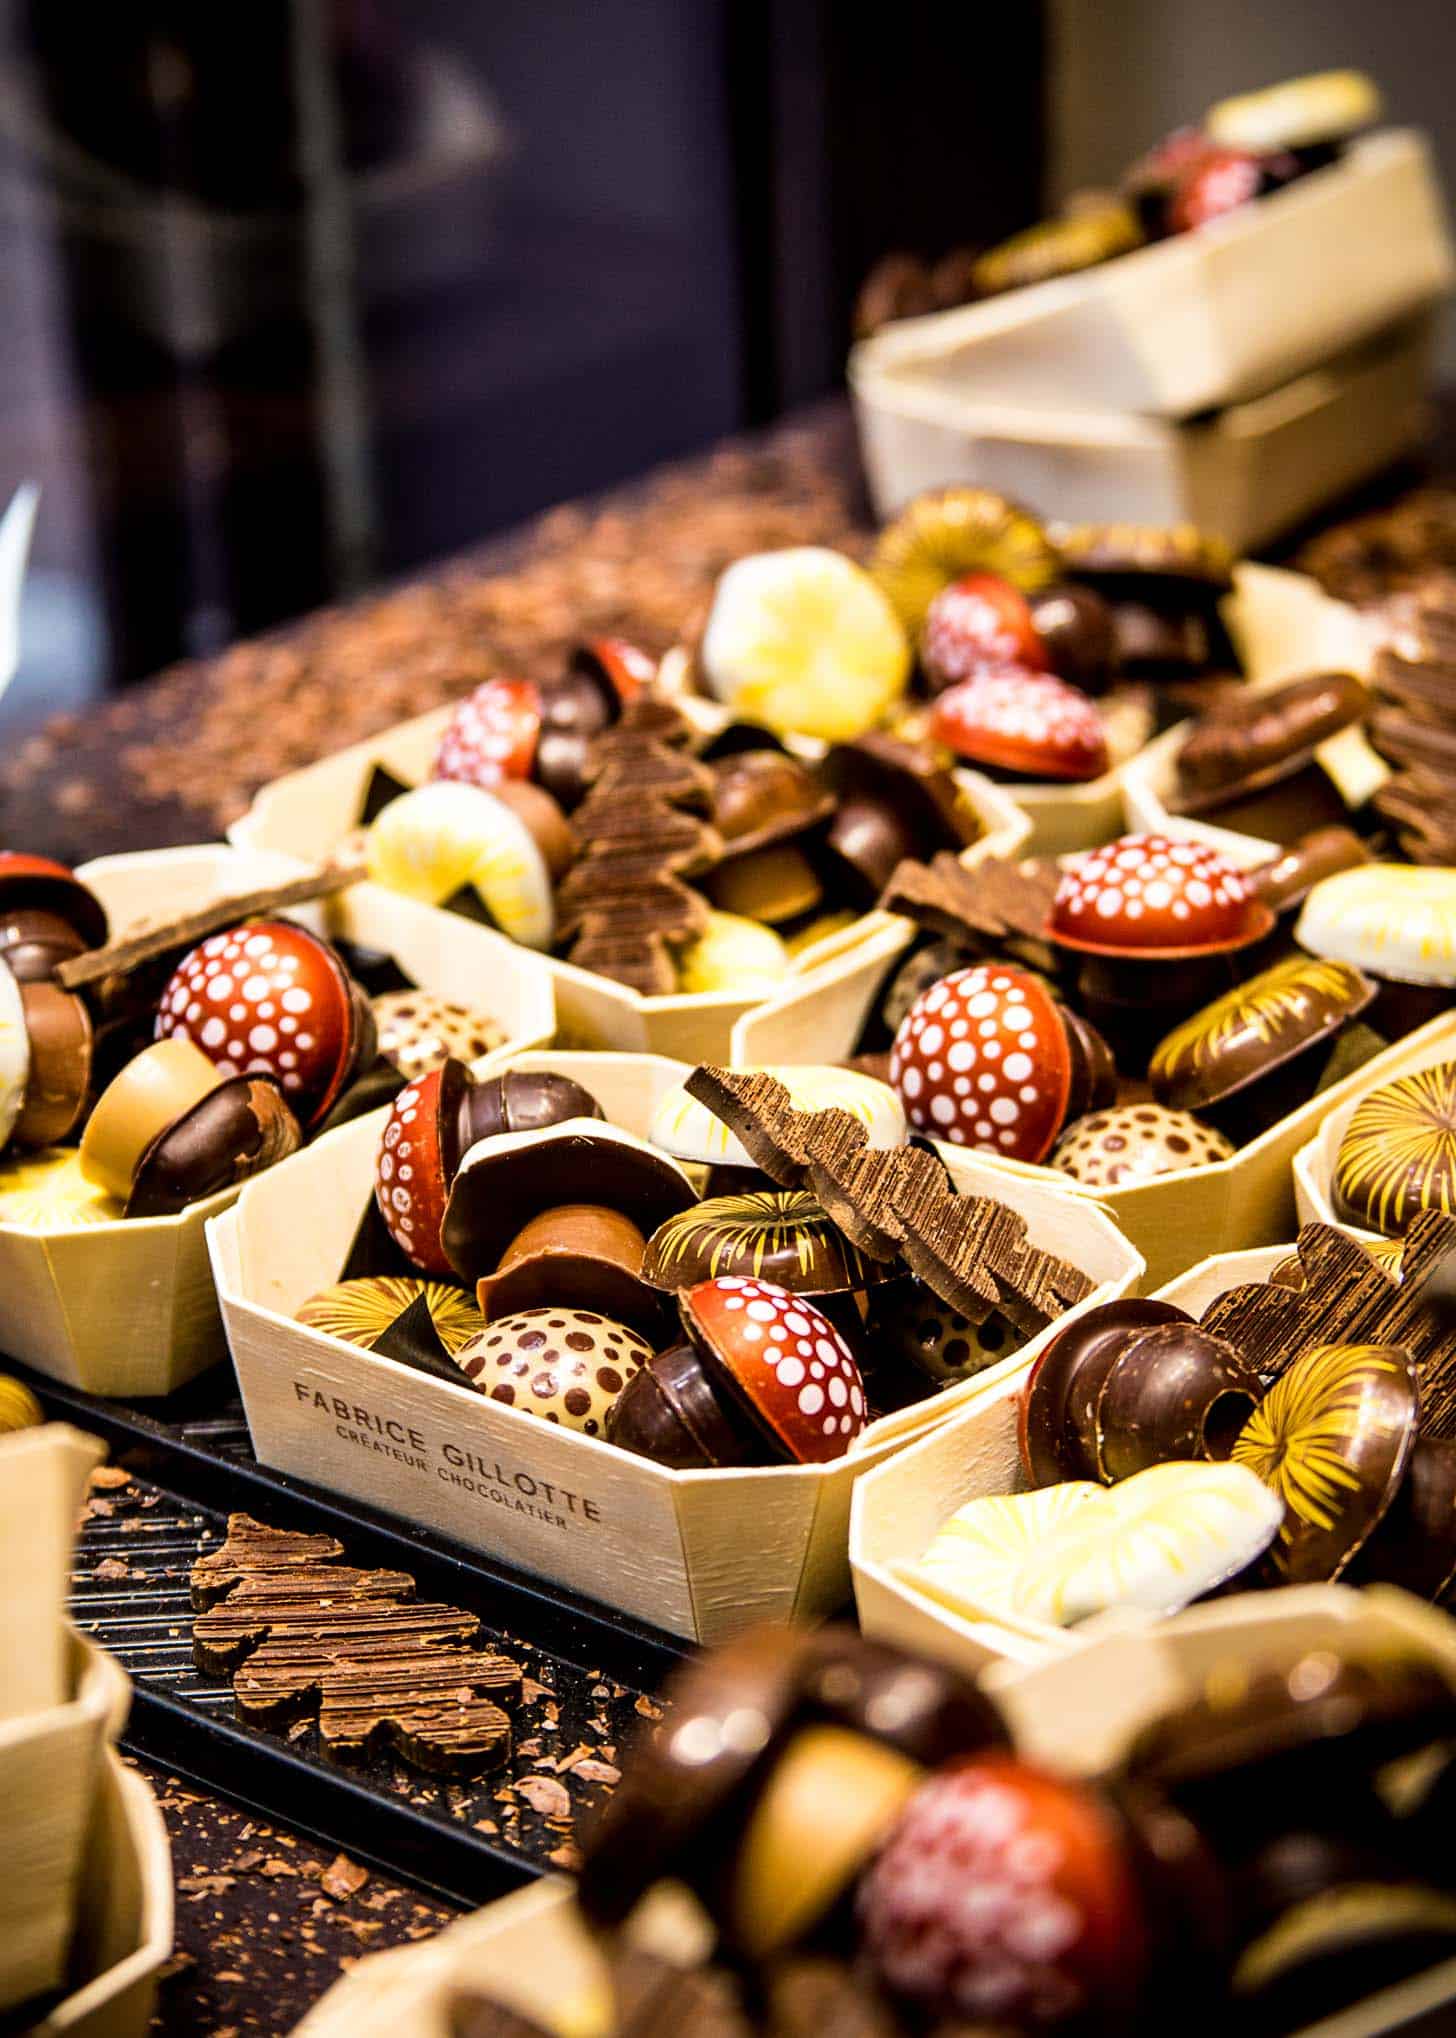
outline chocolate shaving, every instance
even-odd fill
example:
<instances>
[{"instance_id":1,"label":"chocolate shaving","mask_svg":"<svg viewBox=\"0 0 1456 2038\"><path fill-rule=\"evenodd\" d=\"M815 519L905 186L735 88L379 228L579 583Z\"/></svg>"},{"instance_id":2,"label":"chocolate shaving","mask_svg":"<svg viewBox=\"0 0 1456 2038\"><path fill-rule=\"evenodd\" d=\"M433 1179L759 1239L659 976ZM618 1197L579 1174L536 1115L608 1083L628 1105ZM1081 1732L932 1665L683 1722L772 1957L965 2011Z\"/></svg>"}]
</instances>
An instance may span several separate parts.
<instances>
[{"instance_id":1,"label":"chocolate shaving","mask_svg":"<svg viewBox=\"0 0 1456 2038\"><path fill-rule=\"evenodd\" d=\"M103 947L84 952L61 964L55 972L57 981L67 990L75 990L109 976L122 975L172 950L191 947L210 934L338 892L365 878L364 864L331 863L298 878L217 901L171 920L132 926L125 935Z\"/></svg>"},{"instance_id":2,"label":"chocolate shaving","mask_svg":"<svg viewBox=\"0 0 1456 2038\"><path fill-rule=\"evenodd\" d=\"M336 1562L344 1550L332 1537L273 1530L243 1514L233 1514L225 1544L193 1566L190 1583L198 1614L193 1626L194 1657L202 1670L231 1676L238 1709L248 1721L275 1730L307 1716L316 1707L321 1746L338 1760L360 1760L383 1741L415 1766L438 1774L473 1775L506 1759L511 1745L511 1724L496 1701L519 1698L522 1673L508 1658L469 1646L480 1632L478 1618L462 1608L416 1602L414 1580L404 1572L358 1569Z\"/></svg>"},{"instance_id":3,"label":"chocolate shaving","mask_svg":"<svg viewBox=\"0 0 1456 2038\"><path fill-rule=\"evenodd\" d=\"M928 864L906 859L898 865L879 902L882 908L910 919L924 929L973 949L1014 940L1038 941L1048 919L1059 880L1057 865L1048 859L1011 860L993 857L968 870L953 853L942 851Z\"/></svg>"},{"instance_id":4,"label":"chocolate shaving","mask_svg":"<svg viewBox=\"0 0 1456 2038\"><path fill-rule=\"evenodd\" d=\"M1405 1347L1418 1371L1424 1436L1456 1437L1456 1314L1447 1297L1456 1265L1456 1218L1430 1209L1418 1214L1406 1235L1398 1280L1386 1271L1359 1242L1330 1224L1312 1224L1301 1228L1296 1249L1303 1286L1295 1289L1273 1282L1242 1285L1216 1298L1203 1313L1201 1326L1232 1343L1252 1368L1271 1381L1309 1351L1328 1344L1368 1344Z\"/></svg>"},{"instance_id":5,"label":"chocolate shaving","mask_svg":"<svg viewBox=\"0 0 1456 2038\"><path fill-rule=\"evenodd\" d=\"M1093 1283L1081 1270L1027 1242L1025 1219L995 1198L956 1195L941 1162L924 1147L870 1148L863 1123L844 1110L798 1111L784 1086L767 1074L699 1066L684 1087L737 1135L755 1164L782 1186L810 1188L845 1235L870 1258L886 1262L899 1254L934 1293L976 1325L999 1309L1022 1331L1032 1336L1092 1291Z\"/></svg>"},{"instance_id":6,"label":"chocolate shaving","mask_svg":"<svg viewBox=\"0 0 1456 2038\"><path fill-rule=\"evenodd\" d=\"M672 704L639 699L628 704L620 720L595 739L585 770L589 791L572 816L579 854L556 892L557 931L573 963L650 996L672 993L678 981L669 945L687 941L706 927L709 908L705 899L682 880L709 869L722 851L718 836L699 816L711 810L714 781L711 769L684 753L693 731Z\"/></svg>"}]
</instances>

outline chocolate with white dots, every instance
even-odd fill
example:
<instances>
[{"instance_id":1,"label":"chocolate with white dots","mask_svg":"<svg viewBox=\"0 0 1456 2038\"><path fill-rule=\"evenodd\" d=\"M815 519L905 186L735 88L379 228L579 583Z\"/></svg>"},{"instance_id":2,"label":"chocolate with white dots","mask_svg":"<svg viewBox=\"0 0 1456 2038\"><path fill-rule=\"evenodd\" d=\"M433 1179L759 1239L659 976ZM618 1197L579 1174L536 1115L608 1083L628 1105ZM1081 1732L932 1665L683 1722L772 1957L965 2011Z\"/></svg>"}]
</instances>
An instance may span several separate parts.
<instances>
[{"instance_id":1,"label":"chocolate with white dots","mask_svg":"<svg viewBox=\"0 0 1456 2038\"><path fill-rule=\"evenodd\" d=\"M537 688L528 681L499 678L486 681L457 704L447 725L436 758L433 775L437 779L460 781L488 790L508 779L525 779L531 775L541 723L541 701Z\"/></svg>"},{"instance_id":2,"label":"chocolate with white dots","mask_svg":"<svg viewBox=\"0 0 1456 2038\"><path fill-rule=\"evenodd\" d=\"M442 1139L441 1083L446 1065L441 1065L406 1085L393 1100L376 1161L375 1192L377 1207L393 1240L410 1261L424 1272L451 1277L454 1273L439 1239L449 1188Z\"/></svg>"},{"instance_id":3,"label":"chocolate with white dots","mask_svg":"<svg viewBox=\"0 0 1456 2038\"><path fill-rule=\"evenodd\" d=\"M1118 949L1209 948L1238 939L1247 924L1250 892L1246 877L1225 856L1206 844L1151 833L1127 836L1077 857L1065 870L1053 903L1052 930L1076 940Z\"/></svg>"},{"instance_id":4,"label":"chocolate with white dots","mask_svg":"<svg viewBox=\"0 0 1456 2038\"><path fill-rule=\"evenodd\" d=\"M486 1397L591 1436L601 1436L608 1413L632 1376L653 1356L651 1346L633 1330L594 1312L568 1308L537 1308L508 1315L489 1325L455 1356L460 1369Z\"/></svg>"},{"instance_id":5,"label":"chocolate with white dots","mask_svg":"<svg viewBox=\"0 0 1456 2038\"><path fill-rule=\"evenodd\" d=\"M1151 1102L1092 1112L1073 1122L1061 1136L1050 1158L1050 1164L1088 1187L1109 1188L1226 1160L1235 1152L1229 1140L1185 1111L1175 1110Z\"/></svg>"},{"instance_id":6,"label":"chocolate with white dots","mask_svg":"<svg viewBox=\"0 0 1456 2038\"><path fill-rule=\"evenodd\" d=\"M804 1299L770 1282L739 1276L723 1276L691 1287L681 1299L682 1318L701 1354L716 1364L719 1374L792 1459L802 1463L823 1462L843 1455L866 1422L866 1401L857 1361L828 1319Z\"/></svg>"},{"instance_id":7,"label":"chocolate with white dots","mask_svg":"<svg viewBox=\"0 0 1456 2038\"><path fill-rule=\"evenodd\" d=\"M1070 1089L1071 1061L1065 1026L1054 1000L1034 976L1013 966L989 964L956 971L917 997L901 1024L890 1052L890 1078L912 1125L933 1137L1035 1163L1048 1152L1063 1121Z\"/></svg>"},{"instance_id":8,"label":"chocolate with white dots","mask_svg":"<svg viewBox=\"0 0 1456 2038\"><path fill-rule=\"evenodd\" d=\"M258 921L210 937L184 957L161 997L156 1024L157 1038L186 1037L211 1059L223 1077L258 1074L275 1076L300 1122L311 1123L328 1107L348 1071L355 1045L349 981L334 951L302 928L283 922Z\"/></svg>"},{"instance_id":9,"label":"chocolate with white dots","mask_svg":"<svg viewBox=\"0 0 1456 2038\"><path fill-rule=\"evenodd\" d=\"M962 758L1029 777L1085 782L1106 772L1109 761L1105 729L1097 707L1085 694L1054 676L1015 664L978 673L953 685L933 702L930 720L931 734Z\"/></svg>"}]
</instances>

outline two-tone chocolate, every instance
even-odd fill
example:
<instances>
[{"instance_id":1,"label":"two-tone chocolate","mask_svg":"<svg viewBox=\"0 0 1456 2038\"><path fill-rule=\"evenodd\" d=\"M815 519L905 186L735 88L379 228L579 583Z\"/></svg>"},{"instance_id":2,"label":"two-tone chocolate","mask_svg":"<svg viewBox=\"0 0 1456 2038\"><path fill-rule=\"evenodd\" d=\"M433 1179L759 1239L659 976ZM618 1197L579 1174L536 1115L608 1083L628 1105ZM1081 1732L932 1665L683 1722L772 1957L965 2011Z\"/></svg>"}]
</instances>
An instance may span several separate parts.
<instances>
[{"instance_id":1,"label":"two-tone chocolate","mask_svg":"<svg viewBox=\"0 0 1456 2038\"><path fill-rule=\"evenodd\" d=\"M1254 1084L1335 1035L1372 1002L1377 988L1356 969L1342 963L1295 956L1247 980L1174 1029L1158 1043L1149 1062L1148 1078L1157 1100L1174 1109L1195 1111L1217 1103Z\"/></svg>"},{"instance_id":2,"label":"two-tone chocolate","mask_svg":"<svg viewBox=\"0 0 1456 2038\"><path fill-rule=\"evenodd\" d=\"M276 1079L266 1076L242 1076L223 1081L182 1117L157 1134L139 1160L124 1214L129 1218L165 1217L240 1184L298 1150L303 1143L303 1132Z\"/></svg>"},{"instance_id":3,"label":"two-tone chocolate","mask_svg":"<svg viewBox=\"0 0 1456 2038\"><path fill-rule=\"evenodd\" d=\"M892 1269L867 1259L835 1225L813 1195L806 1191L752 1191L709 1198L669 1218L649 1239L641 1266L642 1278L663 1291L673 1292L725 1274L766 1280L795 1294L817 1297L860 1292L889 1278Z\"/></svg>"},{"instance_id":4,"label":"two-tone chocolate","mask_svg":"<svg viewBox=\"0 0 1456 2038\"><path fill-rule=\"evenodd\" d=\"M1234 1443L1231 1457L1254 1472L1285 1501L1286 1514L1272 1554L1274 1574L1284 1583L1310 1583L1337 1579L1376 1529L1398 1493L1417 1439L1419 1396L1414 1369L1404 1348L1378 1345L1324 1345L1303 1354L1279 1376Z\"/></svg>"},{"instance_id":5,"label":"two-tone chocolate","mask_svg":"<svg viewBox=\"0 0 1456 2038\"><path fill-rule=\"evenodd\" d=\"M973 809L933 751L875 731L852 743L836 745L825 756L820 774L838 802L824 844L837 878L836 889L866 910L873 905L903 859L926 860L940 850L959 851L976 840L980 826Z\"/></svg>"},{"instance_id":6,"label":"two-tone chocolate","mask_svg":"<svg viewBox=\"0 0 1456 2038\"><path fill-rule=\"evenodd\" d=\"M16 851L0 851L0 957L19 981L45 980L59 964L89 949L104 945L108 937L107 915L99 899L68 867L47 858Z\"/></svg>"},{"instance_id":7,"label":"two-tone chocolate","mask_svg":"<svg viewBox=\"0 0 1456 2038\"><path fill-rule=\"evenodd\" d=\"M1318 746L1364 716L1372 703L1365 686L1350 673L1329 673L1309 676L1198 719L1178 751L1179 812L1201 814L1262 791L1305 769Z\"/></svg>"},{"instance_id":8,"label":"two-tone chocolate","mask_svg":"<svg viewBox=\"0 0 1456 2038\"><path fill-rule=\"evenodd\" d=\"M1340 1140L1331 1183L1336 1214L1349 1221L1394 1238L1402 1237L1419 1210L1433 1209L1456 1215L1456 1059L1413 1071L1379 1086L1359 1101Z\"/></svg>"},{"instance_id":9,"label":"two-tone chocolate","mask_svg":"<svg viewBox=\"0 0 1456 2038\"><path fill-rule=\"evenodd\" d=\"M1214 1165L1231 1158L1236 1150L1223 1134L1185 1112L1150 1101L1120 1105L1089 1113L1067 1123L1047 1162L1087 1187L1104 1189L1120 1187L1188 1169Z\"/></svg>"}]
</instances>

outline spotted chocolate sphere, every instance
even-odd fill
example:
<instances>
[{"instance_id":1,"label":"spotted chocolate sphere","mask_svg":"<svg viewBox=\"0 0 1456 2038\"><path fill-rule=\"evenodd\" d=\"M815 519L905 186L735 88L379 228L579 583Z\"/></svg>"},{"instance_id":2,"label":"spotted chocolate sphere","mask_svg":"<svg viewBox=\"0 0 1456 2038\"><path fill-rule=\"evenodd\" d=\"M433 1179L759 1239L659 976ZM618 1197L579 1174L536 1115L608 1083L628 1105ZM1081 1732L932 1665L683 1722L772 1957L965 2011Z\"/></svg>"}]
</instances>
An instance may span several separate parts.
<instances>
[{"instance_id":1,"label":"spotted chocolate sphere","mask_svg":"<svg viewBox=\"0 0 1456 2038\"><path fill-rule=\"evenodd\" d=\"M889 1305L872 1315L870 1327L878 1354L905 1362L938 1385L946 1385L979 1373L1021 1347L1026 1338L997 1310L975 1325L917 1282L918 1293L912 1304Z\"/></svg>"},{"instance_id":2,"label":"spotted chocolate sphere","mask_svg":"<svg viewBox=\"0 0 1456 2038\"><path fill-rule=\"evenodd\" d=\"M1188 1113L1150 1102L1093 1112L1074 1121L1060 1137L1049 1163L1089 1187L1108 1188L1226 1160L1235 1152L1229 1140Z\"/></svg>"},{"instance_id":3,"label":"spotted chocolate sphere","mask_svg":"<svg viewBox=\"0 0 1456 2038\"><path fill-rule=\"evenodd\" d=\"M592 1436L602 1435L608 1413L629 1380L652 1357L651 1346L633 1330L591 1311L538 1308L503 1317L492 1323L456 1355L456 1362L480 1391L492 1399Z\"/></svg>"}]
</instances>

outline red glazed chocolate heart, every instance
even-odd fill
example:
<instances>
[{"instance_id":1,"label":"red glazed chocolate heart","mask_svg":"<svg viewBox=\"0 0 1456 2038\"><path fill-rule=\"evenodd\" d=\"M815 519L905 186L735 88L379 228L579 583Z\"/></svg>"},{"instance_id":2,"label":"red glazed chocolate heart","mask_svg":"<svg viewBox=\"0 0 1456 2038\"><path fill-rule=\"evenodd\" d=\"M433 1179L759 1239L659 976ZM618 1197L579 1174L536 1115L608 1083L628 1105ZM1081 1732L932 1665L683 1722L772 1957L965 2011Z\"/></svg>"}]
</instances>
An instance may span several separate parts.
<instances>
[{"instance_id":1,"label":"red glazed chocolate heart","mask_svg":"<svg viewBox=\"0 0 1456 2038\"><path fill-rule=\"evenodd\" d=\"M1145 1972L1149 1941L1138 1889L1115 1815L1093 1791L997 1751L942 1769L919 1787L859 1885L857 1907L864 1946L873 1970L893 1995L936 2017L1022 2032L1053 2027L1123 2030Z\"/></svg>"},{"instance_id":2,"label":"red glazed chocolate heart","mask_svg":"<svg viewBox=\"0 0 1456 2038\"><path fill-rule=\"evenodd\" d=\"M1051 1149L1065 1116L1071 1081L1071 1057L1065 1025L1055 1002L1035 976L1009 965L989 964L957 971L929 987L910 1007L896 1035L890 1058L890 1080L915 1128L954 1144L988 1149L1034 1164Z\"/></svg>"},{"instance_id":3,"label":"red glazed chocolate heart","mask_svg":"<svg viewBox=\"0 0 1456 2038\"><path fill-rule=\"evenodd\" d=\"M945 587L930 604L920 644L921 663L933 690L941 691L990 667L1016 666L1043 671L1049 662L1024 594L993 572L972 572Z\"/></svg>"},{"instance_id":4,"label":"red glazed chocolate heart","mask_svg":"<svg viewBox=\"0 0 1456 2038\"><path fill-rule=\"evenodd\" d=\"M188 1038L210 1057L222 1075L265 1074L277 1078L294 1113L306 1127L325 1116L359 1059L373 1051L370 1012L333 949L304 929L286 922L258 921L209 937L182 960L159 1001L156 1036Z\"/></svg>"},{"instance_id":5,"label":"red glazed chocolate heart","mask_svg":"<svg viewBox=\"0 0 1456 2038\"><path fill-rule=\"evenodd\" d=\"M854 1356L827 1318L808 1302L773 1283L725 1275L696 1285L681 1296L682 1322L704 1360L788 1459L802 1463L824 1462L842 1456L866 1422L866 1407L862 1381Z\"/></svg>"},{"instance_id":6,"label":"red glazed chocolate heart","mask_svg":"<svg viewBox=\"0 0 1456 2038\"><path fill-rule=\"evenodd\" d=\"M1238 941L1249 925L1250 888L1244 874L1215 849L1194 841L1176 841L1157 833L1127 836L1077 857L1064 873L1052 907L1051 933L1074 943L1112 949L1179 949L1215 948Z\"/></svg>"},{"instance_id":7,"label":"red glazed chocolate heart","mask_svg":"<svg viewBox=\"0 0 1456 2038\"><path fill-rule=\"evenodd\" d=\"M541 724L541 703L537 688L528 681L500 678L485 682L457 704L442 738L433 773L434 778L461 781L488 790L506 779L530 778Z\"/></svg>"},{"instance_id":8,"label":"red glazed chocolate heart","mask_svg":"<svg viewBox=\"0 0 1456 2038\"><path fill-rule=\"evenodd\" d=\"M1085 694L1050 675L1011 664L976 674L941 694L931 708L930 733L963 759L1038 779L1084 781L1099 777L1108 767L1107 741L1097 709Z\"/></svg>"}]
</instances>

